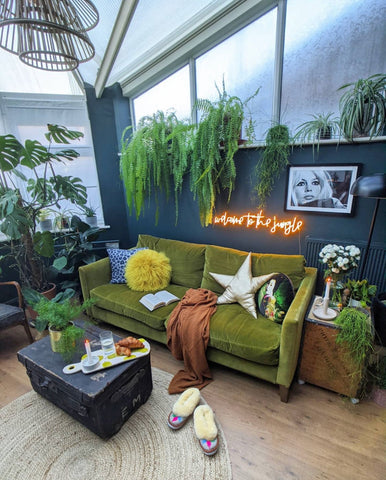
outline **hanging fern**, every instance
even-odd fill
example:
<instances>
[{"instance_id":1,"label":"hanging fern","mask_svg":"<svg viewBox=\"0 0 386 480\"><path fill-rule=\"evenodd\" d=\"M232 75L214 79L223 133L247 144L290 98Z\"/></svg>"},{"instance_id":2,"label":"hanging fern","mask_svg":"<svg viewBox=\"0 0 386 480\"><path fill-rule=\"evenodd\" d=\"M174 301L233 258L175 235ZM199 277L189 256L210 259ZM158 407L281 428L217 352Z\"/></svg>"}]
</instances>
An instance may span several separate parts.
<instances>
[{"instance_id":1,"label":"hanging fern","mask_svg":"<svg viewBox=\"0 0 386 480\"><path fill-rule=\"evenodd\" d=\"M129 140L126 136L131 127L126 128L122 134L121 145L121 159L120 163L121 175L125 185L126 193L126 198L130 213L135 210L137 220L145 207L145 201L150 199L154 193L156 203L156 224L159 216L158 192L162 191L169 200L171 189L171 181L173 180L176 211L176 223L178 218L178 197L182 188L183 178L186 171L191 148L189 133L192 127L181 122L172 111L165 114L161 110L150 116L143 117L139 122L138 128Z\"/></svg>"},{"instance_id":2,"label":"hanging fern","mask_svg":"<svg viewBox=\"0 0 386 480\"><path fill-rule=\"evenodd\" d=\"M222 91L216 86L219 98L215 102L205 99L198 99L194 107L201 113L201 120L197 128L194 139L191 171L191 189L194 199L198 201L201 225L206 226L211 223L217 194L224 190L228 191L228 202L234 189L236 174L236 170L234 162L234 156L239 147L239 141L242 127L245 116L245 105L258 93L259 89L243 103L237 96L229 96L225 89L225 84L223 80ZM252 134L253 124L250 119L247 133ZM248 137L251 142L253 137ZM223 152L219 148L223 146Z\"/></svg>"},{"instance_id":3,"label":"hanging fern","mask_svg":"<svg viewBox=\"0 0 386 480\"><path fill-rule=\"evenodd\" d=\"M266 137L266 145L263 151L262 156L256 167L256 174L257 180L255 188L259 201L259 206L262 207L265 205L266 199L270 196L276 179L278 179L288 163L288 158L290 154L290 141L288 127L284 125L276 125L268 130Z\"/></svg>"}]
</instances>

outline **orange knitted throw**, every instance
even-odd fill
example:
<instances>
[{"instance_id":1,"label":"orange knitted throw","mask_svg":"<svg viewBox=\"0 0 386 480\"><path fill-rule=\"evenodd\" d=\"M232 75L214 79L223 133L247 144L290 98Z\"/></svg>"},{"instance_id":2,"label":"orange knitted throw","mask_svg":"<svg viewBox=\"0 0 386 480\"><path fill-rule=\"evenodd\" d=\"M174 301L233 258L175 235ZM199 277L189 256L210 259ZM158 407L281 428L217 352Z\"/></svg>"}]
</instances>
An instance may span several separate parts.
<instances>
[{"instance_id":1,"label":"orange knitted throw","mask_svg":"<svg viewBox=\"0 0 386 480\"><path fill-rule=\"evenodd\" d=\"M211 316L215 313L216 309L217 295L206 289L199 288L197 289L189 289L172 312L167 325L167 345L173 355L176 359L184 361L184 369L179 371L173 378L170 383L168 390L170 394L179 393L190 387L194 387L201 389L211 382L212 378L206 357L206 351L209 340L209 324Z\"/></svg>"}]
</instances>

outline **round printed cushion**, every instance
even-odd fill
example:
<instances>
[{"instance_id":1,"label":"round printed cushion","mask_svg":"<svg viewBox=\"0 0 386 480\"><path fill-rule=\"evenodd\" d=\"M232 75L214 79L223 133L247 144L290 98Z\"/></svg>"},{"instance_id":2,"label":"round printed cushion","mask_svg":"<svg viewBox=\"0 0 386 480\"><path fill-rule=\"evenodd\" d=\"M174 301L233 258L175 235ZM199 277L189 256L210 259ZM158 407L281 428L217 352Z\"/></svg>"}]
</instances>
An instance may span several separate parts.
<instances>
[{"instance_id":1,"label":"round printed cushion","mask_svg":"<svg viewBox=\"0 0 386 480\"><path fill-rule=\"evenodd\" d=\"M264 284L256 294L255 297L256 302L259 312L266 317L277 323L282 323L283 320L294 298L294 290L293 285L288 276L282 273L279 273L274 275L271 279Z\"/></svg>"},{"instance_id":2,"label":"round printed cushion","mask_svg":"<svg viewBox=\"0 0 386 480\"><path fill-rule=\"evenodd\" d=\"M139 291L151 291L164 289L170 283L171 273L171 267L169 258L164 253L149 249L139 251L128 260L126 265L125 274L126 283L132 290Z\"/></svg>"}]
</instances>

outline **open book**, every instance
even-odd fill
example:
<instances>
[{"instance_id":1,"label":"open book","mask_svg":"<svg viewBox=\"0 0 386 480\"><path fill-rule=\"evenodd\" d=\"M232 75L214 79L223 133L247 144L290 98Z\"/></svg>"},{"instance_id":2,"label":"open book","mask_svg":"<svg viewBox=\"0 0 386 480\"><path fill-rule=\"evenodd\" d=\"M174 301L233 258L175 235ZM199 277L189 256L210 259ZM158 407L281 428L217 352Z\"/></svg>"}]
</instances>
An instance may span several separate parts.
<instances>
[{"instance_id":1,"label":"open book","mask_svg":"<svg viewBox=\"0 0 386 480\"><path fill-rule=\"evenodd\" d=\"M148 310L152 311L162 306L165 306L177 301L180 300L177 296L165 290L163 290L153 294L147 294L138 301L143 304Z\"/></svg>"}]
</instances>

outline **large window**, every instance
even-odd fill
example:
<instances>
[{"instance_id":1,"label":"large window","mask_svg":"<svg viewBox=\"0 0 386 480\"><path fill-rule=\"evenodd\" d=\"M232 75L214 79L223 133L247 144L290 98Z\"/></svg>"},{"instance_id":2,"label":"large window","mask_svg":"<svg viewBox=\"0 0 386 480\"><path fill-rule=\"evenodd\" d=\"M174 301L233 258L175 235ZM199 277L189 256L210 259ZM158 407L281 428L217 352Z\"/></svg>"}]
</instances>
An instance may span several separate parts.
<instances>
[{"instance_id":1,"label":"large window","mask_svg":"<svg viewBox=\"0 0 386 480\"><path fill-rule=\"evenodd\" d=\"M386 43L386 2L382 0L325 0L321 1L309 0L288 0L285 40L282 101L282 121L286 123L293 129L302 122L311 119L310 114L334 112L337 117L339 113L339 99L343 92L336 91L340 86L374 74L386 72L386 56L384 50Z\"/></svg>"},{"instance_id":2,"label":"large window","mask_svg":"<svg viewBox=\"0 0 386 480\"><path fill-rule=\"evenodd\" d=\"M197 59L196 63L197 81L197 98L217 99L215 84L221 89L222 81L224 79L226 90L231 95L237 95L243 102L259 88L259 94L247 105L255 123L255 136L259 140L264 139L264 134L271 124L272 114L273 83L275 48L276 14L276 8L230 37Z\"/></svg>"},{"instance_id":3,"label":"large window","mask_svg":"<svg viewBox=\"0 0 386 480\"><path fill-rule=\"evenodd\" d=\"M173 109L179 119L190 119L191 112L189 88L189 68L186 66L181 69L134 100L135 121L136 125L140 119L147 115L151 115L158 110L167 111Z\"/></svg>"},{"instance_id":4,"label":"large window","mask_svg":"<svg viewBox=\"0 0 386 480\"><path fill-rule=\"evenodd\" d=\"M88 203L97 209L98 223L104 223L99 186L90 128L85 99L79 96L59 96L23 94L0 94L0 101L1 110L4 114L2 125L0 125L0 134L12 134L23 143L28 139L37 140L44 145L48 146L45 135L47 123L63 125L70 129L81 131L85 136L69 145L54 144L51 148L52 151L68 148L74 148L80 155L76 160L59 163L55 168L56 174L79 177L87 188L88 198ZM81 214L80 209L68 202L64 202L61 206L62 211L66 211L70 214ZM25 169L26 175L31 173L29 169Z\"/></svg>"}]
</instances>

